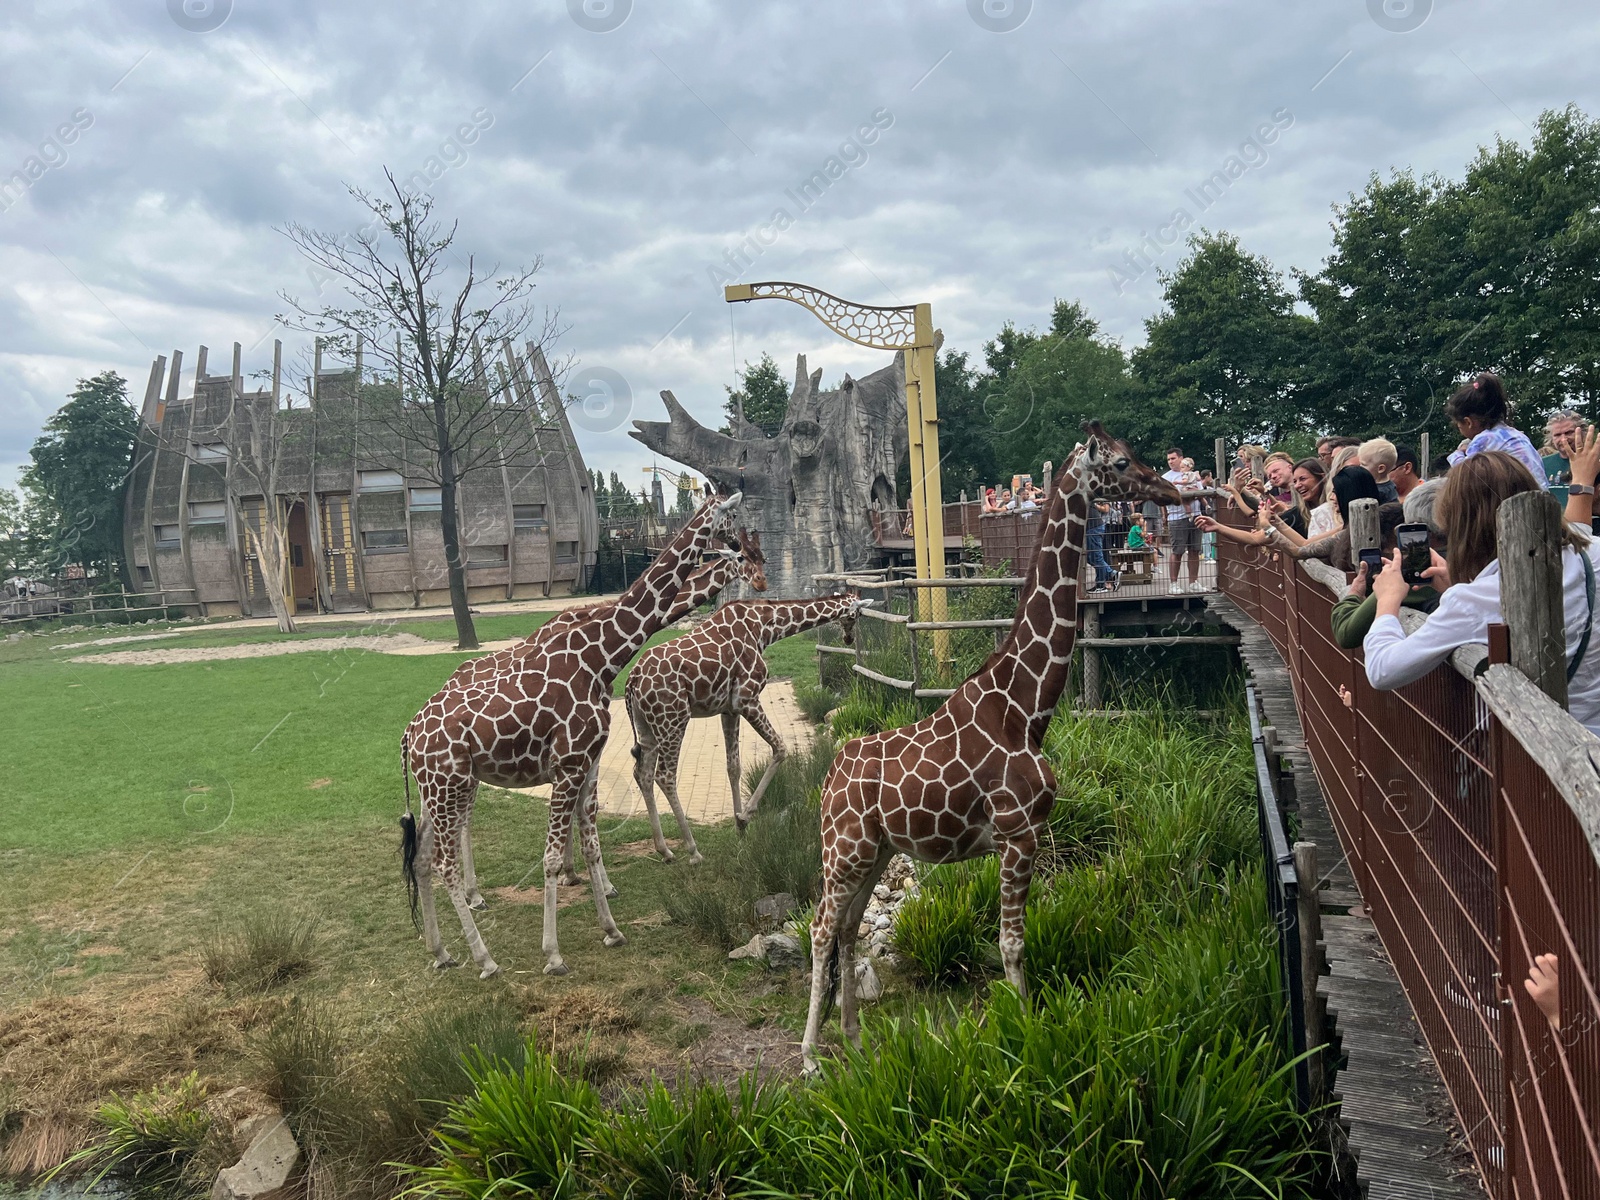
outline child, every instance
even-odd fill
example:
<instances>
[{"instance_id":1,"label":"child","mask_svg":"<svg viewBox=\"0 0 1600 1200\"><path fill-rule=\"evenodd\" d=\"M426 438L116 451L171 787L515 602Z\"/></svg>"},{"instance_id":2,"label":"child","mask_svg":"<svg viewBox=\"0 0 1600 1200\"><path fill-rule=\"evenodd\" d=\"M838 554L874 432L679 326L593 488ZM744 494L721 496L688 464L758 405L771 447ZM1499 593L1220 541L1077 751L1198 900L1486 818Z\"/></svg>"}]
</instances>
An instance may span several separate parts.
<instances>
[{"instance_id":1,"label":"child","mask_svg":"<svg viewBox=\"0 0 1600 1200\"><path fill-rule=\"evenodd\" d=\"M1133 512L1129 518L1130 522L1126 545L1129 550L1144 550L1149 548L1149 542L1145 539L1144 528L1144 518L1140 512Z\"/></svg>"}]
</instances>

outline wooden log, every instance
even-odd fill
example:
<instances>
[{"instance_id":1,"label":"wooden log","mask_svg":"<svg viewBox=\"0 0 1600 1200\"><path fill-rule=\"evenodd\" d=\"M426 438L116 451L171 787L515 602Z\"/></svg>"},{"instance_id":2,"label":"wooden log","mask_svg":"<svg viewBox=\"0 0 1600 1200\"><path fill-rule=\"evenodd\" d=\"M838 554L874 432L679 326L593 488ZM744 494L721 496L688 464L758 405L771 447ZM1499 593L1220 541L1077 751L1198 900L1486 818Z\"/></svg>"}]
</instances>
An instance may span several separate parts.
<instances>
[{"instance_id":1,"label":"wooden log","mask_svg":"<svg viewBox=\"0 0 1600 1200\"><path fill-rule=\"evenodd\" d=\"M1219 437L1214 439L1215 479L1219 485L1227 482L1229 478L1228 463L1226 448L1226 442L1224 438Z\"/></svg>"},{"instance_id":2,"label":"wooden log","mask_svg":"<svg viewBox=\"0 0 1600 1200\"><path fill-rule=\"evenodd\" d=\"M1497 546L1500 569L1500 601L1510 629L1511 662L1563 709L1567 702L1565 633L1561 554L1565 529L1560 504L1545 491L1513 495L1501 505L1497 518Z\"/></svg>"},{"instance_id":3,"label":"wooden log","mask_svg":"<svg viewBox=\"0 0 1600 1200\"><path fill-rule=\"evenodd\" d=\"M900 679L882 674L858 663L853 665L853 670L857 673L878 683L901 690L911 690L914 683L910 680Z\"/></svg>"},{"instance_id":4,"label":"wooden log","mask_svg":"<svg viewBox=\"0 0 1600 1200\"><path fill-rule=\"evenodd\" d=\"M1360 499L1352 502L1349 507L1350 551L1352 560L1356 560L1361 550L1377 550L1381 543L1376 499Z\"/></svg>"},{"instance_id":5,"label":"wooden log","mask_svg":"<svg viewBox=\"0 0 1600 1200\"><path fill-rule=\"evenodd\" d=\"M1316 842L1297 841L1292 845L1297 879L1297 898L1300 939L1302 997L1307 1050L1321 1047L1325 1039L1321 1006L1317 992L1317 981L1321 973L1322 957L1321 946L1322 936ZM1308 1074L1313 1108L1322 1103L1326 1084L1321 1053L1311 1055L1308 1061Z\"/></svg>"},{"instance_id":6,"label":"wooden log","mask_svg":"<svg viewBox=\"0 0 1600 1200\"><path fill-rule=\"evenodd\" d=\"M1419 453L1421 458L1420 469L1421 480L1427 481L1430 472L1431 454L1430 436L1429 432L1423 432L1421 436Z\"/></svg>"}]
</instances>

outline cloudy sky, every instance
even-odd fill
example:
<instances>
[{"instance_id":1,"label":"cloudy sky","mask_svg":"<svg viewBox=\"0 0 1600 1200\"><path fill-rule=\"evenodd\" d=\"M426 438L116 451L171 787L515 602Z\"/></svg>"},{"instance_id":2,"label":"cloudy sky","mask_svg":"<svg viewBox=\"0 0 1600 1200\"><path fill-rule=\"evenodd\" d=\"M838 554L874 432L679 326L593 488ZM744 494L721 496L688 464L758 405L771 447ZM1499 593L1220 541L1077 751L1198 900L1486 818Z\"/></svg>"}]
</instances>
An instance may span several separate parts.
<instances>
[{"instance_id":1,"label":"cloudy sky","mask_svg":"<svg viewBox=\"0 0 1600 1200\"><path fill-rule=\"evenodd\" d=\"M1396 166L1458 175L1478 144L1527 138L1540 110L1573 102L1596 114L1600 21L1577 0L1370 0L1059 3L1052 0L810 0L782 3L621 0L355 4L282 0L2 0L0 17L0 313L0 485L11 484L41 426L79 377L115 368L140 396L153 355L208 344L215 362L243 342L247 373L268 364L281 291L314 296L317 284L278 229L291 220L338 232L361 223L344 184L377 187L383 167L427 174L439 211L460 220L463 248L510 265L543 257L539 297L560 312L575 391L591 391L588 371L625 380L623 402L579 434L588 462L638 484L649 455L624 435L626 416L661 417L660 388L713 421L737 362L770 350L788 370L800 352L832 382L887 360L839 340L794 305L722 303L722 281L796 279L869 304L931 302L948 345L976 352L1004 321L1042 324L1055 297L1082 299L1106 330L1134 346L1160 298L1155 269L1130 267L1139 252L1165 270L1181 257L1172 222L1181 208L1196 226L1231 229L1280 267L1316 268L1328 248L1330 204ZM1196 188L1238 158L1226 191L1197 203ZM817 171L836 176L818 198L796 197Z\"/></svg>"}]
</instances>

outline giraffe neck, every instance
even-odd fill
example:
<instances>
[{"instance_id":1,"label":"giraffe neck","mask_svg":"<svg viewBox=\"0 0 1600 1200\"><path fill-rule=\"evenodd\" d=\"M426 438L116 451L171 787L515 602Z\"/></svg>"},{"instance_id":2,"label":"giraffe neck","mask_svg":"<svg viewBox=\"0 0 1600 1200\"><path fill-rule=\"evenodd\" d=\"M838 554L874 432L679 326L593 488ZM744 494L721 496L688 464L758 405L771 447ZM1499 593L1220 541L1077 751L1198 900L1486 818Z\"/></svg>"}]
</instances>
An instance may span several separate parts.
<instances>
[{"instance_id":1,"label":"giraffe neck","mask_svg":"<svg viewBox=\"0 0 1600 1200\"><path fill-rule=\"evenodd\" d=\"M719 594L731 581L736 565L724 558L697 569L676 595L666 623L671 624Z\"/></svg>"},{"instance_id":2,"label":"giraffe neck","mask_svg":"<svg viewBox=\"0 0 1600 1200\"><path fill-rule=\"evenodd\" d=\"M806 600L761 602L762 614L760 644L764 648L782 639L836 620L847 613L856 602L855 596L839 595Z\"/></svg>"},{"instance_id":3,"label":"giraffe neck","mask_svg":"<svg viewBox=\"0 0 1600 1200\"><path fill-rule=\"evenodd\" d=\"M670 622L679 593L711 542L717 501L710 501L685 526L649 567L620 597L613 609L589 625L598 642L601 660L597 674L608 686L648 638Z\"/></svg>"},{"instance_id":4,"label":"giraffe neck","mask_svg":"<svg viewBox=\"0 0 1600 1200\"><path fill-rule=\"evenodd\" d=\"M1019 611L1007 640L990 670L990 684L1004 691L1027 715L1031 742L1039 743L1069 678L1078 617L1078 590L1091 490L1079 456L1066 466L1044 514L1038 552L1019 601Z\"/></svg>"}]
</instances>

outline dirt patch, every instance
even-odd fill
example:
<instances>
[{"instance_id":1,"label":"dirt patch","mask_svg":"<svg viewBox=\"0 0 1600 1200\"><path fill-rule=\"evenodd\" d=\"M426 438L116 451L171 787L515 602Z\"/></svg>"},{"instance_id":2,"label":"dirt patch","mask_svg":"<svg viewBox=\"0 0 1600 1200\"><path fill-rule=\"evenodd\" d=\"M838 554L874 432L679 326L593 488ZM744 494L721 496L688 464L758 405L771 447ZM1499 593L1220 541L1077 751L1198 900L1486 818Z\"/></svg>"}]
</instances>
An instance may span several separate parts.
<instances>
[{"instance_id":1,"label":"dirt patch","mask_svg":"<svg viewBox=\"0 0 1600 1200\"><path fill-rule=\"evenodd\" d=\"M409 633L384 635L315 638L293 641L276 641L212 647L177 647L148 650L133 650L74 656L71 662L110 665L154 665L267 657L304 653L329 653L356 651L373 651L389 653L444 653L451 648L445 643L429 641Z\"/></svg>"},{"instance_id":2,"label":"dirt patch","mask_svg":"<svg viewBox=\"0 0 1600 1200\"><path fill-rule=\"evenodd\" d=\"M63 650L158 640L180 637L190 631L172 631L168 632L110 637L78 642L56 644L49 648L53 650Z\"/></svg>"},{"instance_id":3,"label":"dirt patch","mask_svg":"<svg viewBox=\"0 0 1600 1200\"><path fill-rule=\"evenodd\" d=\"M307 786L307 790L319 790L331 785L333 781L331 778L323 777L311 781Z\"/></svg>"},{"instance_id":4,"label":"dirt patch","mask_svg":"<svg viewBox=\"0 0 1600 1200\"><path fill-rule=\"evenodd\" d=\"M511 885L491 889L489 894L513 904L543 907L543 884L521 888ZM590 897L589 883L585 880L576 885L562 884L558 889L557 910L582 902L587 902Z\"/></svg>"},{"instance_id":5,"label":"dirt patch","mask_svg":"<svg viewBox=\"0 0 1600 1200\"><path fill-rule=\"evenodd\" d=\"M770 1020L754 1027L742 1019L719 1012L704 1000L691 996L680 1001L685 1020L705 1031L688 1047L687 1060L693 1072L725 1080L757 1067L764 1076L794 1077L799 1075L801 1066L800 1039L776 1022Z\"/></svg>"}]
</instances>

